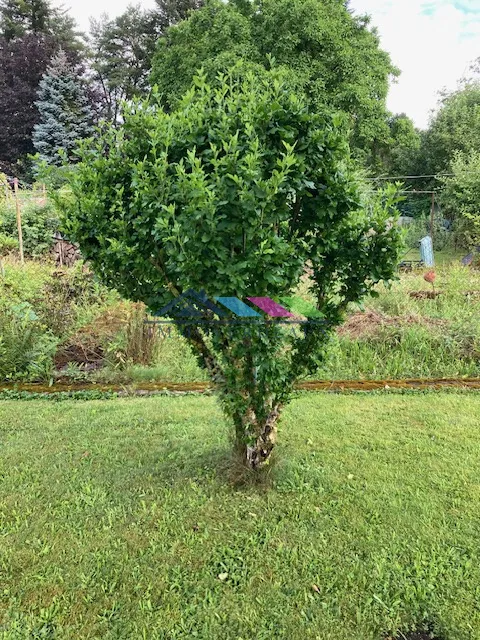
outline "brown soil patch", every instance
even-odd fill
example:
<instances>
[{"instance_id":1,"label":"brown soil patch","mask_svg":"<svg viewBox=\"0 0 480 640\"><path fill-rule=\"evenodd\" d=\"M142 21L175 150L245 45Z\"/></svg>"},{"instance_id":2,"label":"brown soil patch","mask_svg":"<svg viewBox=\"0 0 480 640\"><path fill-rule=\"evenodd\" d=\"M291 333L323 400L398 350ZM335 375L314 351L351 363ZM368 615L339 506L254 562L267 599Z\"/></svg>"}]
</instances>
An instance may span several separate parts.
<instances>
[{"instance_id":1,"label":"brown soil patch","mask_svg":"<svg viewBox=\"0 0 480 640\"><path fill-rule=\"evenodd\" d=\"M58 348L55 358L55 365L57 370L61 370L70 362L80 365L86 370L98 369L103 365L105 356L105 348L126 325L131 311L131 306L121 303L104 312L91 323L81 328L62 345Z\"/></svg>"},{"instance_id":2,"label":"brown soil patch","mask_svg":"<svg viewBox=\"0 0 480 640\"><path fill-rule=\"evenodd\" d=\"M413 291L409 293L409 296L414 299L434 299L438 297L444 293L441 291L426 290L428 291Z\"/></svg>"},{"instance_id":3,"label":"brown soil patch","mask_svg":"<svg viewBox=\"0 0 480 640\"><path fill-rule=\"evenodd\" d=\"M389 316L368 308L365 312L359 312L350 316L342 326L338 328L337 333L340 336L348 337L352 339L371 337L379 333L379 331L385 327L391 327L398 328L407 325L411 325L418 324L431 327L444 325L445 321L438 319L427 318L412 314L405 316Z\"/></svg>"}]
</instances>

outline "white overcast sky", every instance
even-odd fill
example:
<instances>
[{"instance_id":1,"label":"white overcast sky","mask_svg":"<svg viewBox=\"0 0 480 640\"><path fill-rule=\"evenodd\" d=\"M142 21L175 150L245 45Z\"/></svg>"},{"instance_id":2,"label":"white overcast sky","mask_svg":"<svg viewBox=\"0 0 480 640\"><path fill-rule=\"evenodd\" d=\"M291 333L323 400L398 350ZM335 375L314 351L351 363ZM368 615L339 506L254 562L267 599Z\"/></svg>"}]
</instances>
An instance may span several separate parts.
<instances>
[{"instance_id":1,"label":"white overcast sky","mask_svg":"<svg viewBox=\"0 0 480 640\"><path fill-rule=\"evenodd\" d=\"M369 13L372 17L372 24L378 28L382 42L382 47L390 53L394 64L401 69L402 74L397 84L391 87L388 106L395 113L406 112L420 128L426 127L430 112L436 105L438 91L445 87L452 89L467 70L470 63L480 56L480 0L350 0L350 6L358 13ZM64 5L70 7L73 15L82 29L87 30L90 16L98 17L105 12L112 16L122 13L130 2L126 0L66 0ZM154 6L154 0L142 0L138 3L147 8Z\"/></svg>"}]
</instances>

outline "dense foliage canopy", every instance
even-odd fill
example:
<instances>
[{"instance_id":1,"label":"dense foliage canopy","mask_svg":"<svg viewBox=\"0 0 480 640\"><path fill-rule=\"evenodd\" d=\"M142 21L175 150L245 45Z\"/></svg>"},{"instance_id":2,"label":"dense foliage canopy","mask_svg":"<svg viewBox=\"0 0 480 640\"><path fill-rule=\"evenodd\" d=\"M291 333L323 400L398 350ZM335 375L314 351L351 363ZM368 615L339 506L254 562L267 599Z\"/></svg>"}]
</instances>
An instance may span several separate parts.
<instances>
[{"instance_id":1,"label":"dense foliage canopy","mask_svg":"<svg viewBox=\"0 0 480 640\"><path fill-rule=\"evenodd\" d=\"M152 81L158 85L165 106L171 110L189 86L197 70L202 66L211 82L219 71L225 70L240 59L269 69L273 58L276 65L286 67L290 72L290 82L296 89L305 93L312 108L316 111L326 104L348 115L353 132L353 145L366 158L374 141L385 141L388 137L387 114L385 103L390 78L397 73L387 53L381 50L376 30L370 28L368 18L353 15L342 0L274 0L230 1L209 0L204 7L191 14L189 18L167 32L166 36L160 40L153 66Z\"/></svg>"},{"instance_id":2,"label":"dense foliage canopy","mask_svg":"<svg viewBox=\"0 0 480 640\"><path fill-rule=\"evenodd\" d=\"M457 152L449 167L454 175L446 177L442 180L444 188L442 194L442 204L444 208L445 215L456 223L457 232L462 236L463 243L467 246L480 246L480 150L475 150L468 153Z\"/></svg>"}]
</instances>

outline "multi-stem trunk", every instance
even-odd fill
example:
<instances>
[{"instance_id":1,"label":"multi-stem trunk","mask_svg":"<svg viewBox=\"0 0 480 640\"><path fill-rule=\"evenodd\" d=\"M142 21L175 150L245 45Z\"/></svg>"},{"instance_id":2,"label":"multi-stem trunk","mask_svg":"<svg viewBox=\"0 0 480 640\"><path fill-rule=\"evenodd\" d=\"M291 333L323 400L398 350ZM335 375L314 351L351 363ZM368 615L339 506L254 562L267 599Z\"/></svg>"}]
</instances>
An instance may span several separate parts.
<instances>
[{"instance_id":1,"label":"multi-stem trunk","mask_svg":"<svg viewBox=\"0 0 480 640\"><path fill-rule=\"evenodd\" d=\"M258 369L254 362L254 354L258 355L258 350L261 345L252 345L251 340L239 339L233 346L247 348L246 353L232 353L232 348L225 336L222 345L224 349L224 362L220 365L215 354L198 328L189 326L187 331L180 326L181 333L185 336L216 386L225 412L233 420L235 428L236 446L247 467L256 470L268 463L276 442L278 420L286 397L287 383L283 382L275 385L259 382L257 374Z\"/></svg>"},{"instance_id":2,"label":"multi-stem trunk","mask_svg":"<svg viewBox=\"0 0 480 640\"><path fill-rule=\"evenodd\" d=\"M266 465L269 461L276 442L277 430L277 426L281 410L280 404L274 404L269 410L265 418L259 419L252 407L248 407L244 414L236 416L235 420L236 440L237 448L240 452L247 467L253 470L258 469Z\"/></svg>"}]
</instances>

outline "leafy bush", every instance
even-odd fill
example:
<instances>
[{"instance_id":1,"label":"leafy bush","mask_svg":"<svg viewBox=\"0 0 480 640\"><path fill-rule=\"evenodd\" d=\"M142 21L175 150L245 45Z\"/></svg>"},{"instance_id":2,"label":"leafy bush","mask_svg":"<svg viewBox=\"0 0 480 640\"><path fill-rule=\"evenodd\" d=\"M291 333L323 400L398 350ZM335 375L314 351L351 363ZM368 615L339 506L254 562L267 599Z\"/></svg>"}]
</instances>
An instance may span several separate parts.
<instances>
[{"instance_id":1,"label":"leafy bush","mask_svg":"<svg viewBox=\"0 0 480 640\"><path fill-rule=\"evenodd\" d=\"M53 234L59 230L60 223L58 214L53 203L49 201L45 202L32 200L22 205L22 224L24 251L26 257L38 257L47 253L53 248ZM0 233L13 238L17 238L17 225L15 205L13 201L4 201L0 206Z\"/></svg>"},{"instance_id":2,"label":"leafy bush","mask_svg":"<svg viewBox=\"0 0 480 640\"><path fill-rule=\"evenodd\" d=\"M237 445L249 467L258 468L267 462L275 442L276 426L282 409L290 399L296 379L316 369L323 358L331 330L340 323L348 304L365 298L377 282L391 279L396 268L400 232L395 224L397 193L392 184L369 200L362 197L342 118L338 114L311 112L301 98L289 90L279 72L258 76L248 73L240 82L235 68L212 88L201 75L173 113L167 113L150 101L135 106L125 116L123 127L82 145L79 152L80 162L72 172L72 199L66 202L65 222L69 232L101 278L131 300L142 301L155 311L191 287L211 298L228 294L244 299L253 294L277 299L294 293L308 264L312 272L312 293L323 323L311 324L295 339L279 322L256 323L246 340L243 328L226 323L211 324L212 314L204 313L202 326L187 326L177 319L177 326L219 389L224 410L235 426Z\"/></svg>"},{"instance_id":3,"label":"leafy bush","mask_svg":"<svg viewBox=\"0 0 480 640\"><path fill-rule=\"evenodd\" d=\"M3 233L0 233L0 258L4 257L13 251L18 248L18 240L11 236L7 235Z\"/></svg>"},{"instance_id":4,"label":"leafy bush","mask_svg":"<svg viewBox=\"0 0 480 640\"><path fill-rule=\"evenodd\" d=\"M105 304L109 296L108 290L100 284L92 272L79 261L71 268L61 268L54 270L45 282L37 300L36 309L43 322L54 335L62 337L76 327L81 318L88 314L88 310L96 308Z\"/></svg>"}]
</instances>

